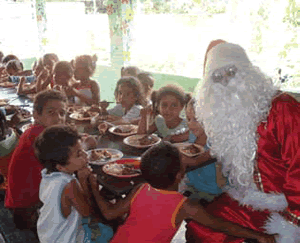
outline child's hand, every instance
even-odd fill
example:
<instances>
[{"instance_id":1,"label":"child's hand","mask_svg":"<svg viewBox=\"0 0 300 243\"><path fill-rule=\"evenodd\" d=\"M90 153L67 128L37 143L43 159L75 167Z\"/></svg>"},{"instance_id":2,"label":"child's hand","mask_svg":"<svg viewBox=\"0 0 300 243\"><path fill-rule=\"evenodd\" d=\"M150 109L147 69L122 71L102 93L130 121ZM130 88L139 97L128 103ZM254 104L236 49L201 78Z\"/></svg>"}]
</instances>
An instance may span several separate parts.
<instances>
[{"instance_id":1,"label":"child's hand","mask_svg":"<svg viewBox=\"0 0 300 243\"><path fill-rule=\"evenodd\" d=\"M152 105L149 105L144 108L142 110L141 108L140 115L146 117L144 116L151 115L153 114L153 110Z\"/></svg>"},{"instance_id":2,"label":"child's hand","mask_svg":"<svg viewBox=\"0 0 300 243\"><path fill-rule=\"evenodd\" d=\"M88 178L90 184L93 192L95 195L95 193L99 193L99 185L97 179L97 175L92 173L91 173Z\"/></svg>"},{"instance_id":3,"label":"child's hand","mask_svg":"<svg viewBox=\"0 0 300 243\"><path fill-rule=\"evenodd\" d=\"M104 135L108 129L109 127L107 123L100 123L98 126L98 128L100 135Z\"/></svg>"},{"instance_id":4,"label":"child's hand","mask_svg":"<svg viewBox=\"0 0 300 243\"><path fill-rule=\"evenodd\" d=\"M189 121L188 124L189 129L193 132L196 137L200 137L201 136L205 133L203 128L199 122L195 119L193 119Z\"/></svg>"},{"instance_id":5,"label":"child's hand","mask_svg":"<svg viewBox=\"0 0 300 243\"><path fill-rule=\"evenodd\" d=\"M77 171L77 173L78 179L81 185L84 192L87 193L89 191L88 182L89 175L92 173L92 169L89 167L85 167Z\"/></svg>"},{"instance_id":6,"label":"child's hand","mask_svg":"<svg viewBox=\"0 0 300 243\"><path fill-rule=\"evenodd\" d=\"M43 79L46 79L49 75L49 71L45 68L44 68L39 77Z\"/></svg>"},{"instance_id":7,"label":"child's hand","mask_svg":"<svg viewBox=\"0 0 300 243\"><path fill-rule=\"evenodd\" d=\"M92 172L92 169L90 167L86 166L87 167L84 167L80 169L77 171L77 175L79 179L86 180Z\"/></svg>"}]
</instances>

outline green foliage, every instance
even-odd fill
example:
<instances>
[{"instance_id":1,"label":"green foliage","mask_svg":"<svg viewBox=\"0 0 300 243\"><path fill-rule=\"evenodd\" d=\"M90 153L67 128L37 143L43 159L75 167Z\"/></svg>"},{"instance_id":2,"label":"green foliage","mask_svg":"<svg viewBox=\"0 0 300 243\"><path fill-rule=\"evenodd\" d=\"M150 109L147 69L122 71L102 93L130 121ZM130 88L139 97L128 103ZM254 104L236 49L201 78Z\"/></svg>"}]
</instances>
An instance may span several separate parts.
<instances>
[{"instance_id":1,"label":"green foliage","mask_svg":"<svg viewBox=\"0 0 300 243\"><path fill-rule=\"evenodd\" d=\"M297 6L296 0L289 0L289 4L286 9L286 15L284 17L283 22L289 23L292 27L299 27L300 25L300 7L298 4Z\"/></svg>"}]
</instances>

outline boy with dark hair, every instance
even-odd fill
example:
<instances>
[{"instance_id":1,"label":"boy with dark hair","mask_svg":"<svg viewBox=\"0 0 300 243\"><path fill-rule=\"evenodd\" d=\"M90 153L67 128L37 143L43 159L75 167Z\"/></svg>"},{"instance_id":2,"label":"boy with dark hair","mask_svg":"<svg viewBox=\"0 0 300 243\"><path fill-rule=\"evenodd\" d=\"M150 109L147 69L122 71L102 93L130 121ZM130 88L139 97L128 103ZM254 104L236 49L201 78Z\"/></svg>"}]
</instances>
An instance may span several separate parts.
<instances>
[{"instance_id":1,"label":"boy with dark hair","mask_svg":"<svg viewBox=\"0 0 300 243\"><path fill-rule=\"evenodd\" d=\"M170 242L184 219L192 219L202 224L234 236L256 239L261 243L275 243L274 236L254 231L209 215L198 203L194 203L177 192L179 184L185 173L185 168L183 163L181 163L181 158L178 150L175 146L168 142L161 142L160 144L149 149L142 155L141 164L142 175L149 182L141 185L131 200L130 211L129 215L124 224L119 227L111 243L120 242Z\"/></svg>"},{"instance_id":2,"label":"boy with dark hair","mask_svg":"<svg viewBox=\"0 0 300 243\"><path fill-rule=\"evenodd\" d=\"M34 154L33 143L36 137L48 126L59 124L64 124L67 105L67 99L61 92L50 90L41 92L37 95L34 101L33 114L35 121L33 125L23 133L9 163L7 182L8 186L6 191L5 206L13 211L13 218L17 228L22 229L30 229L36 231L37 210L41 205L38 194L39 190L39 186L41 179L41 174L42 166Z\"/></svg>"},{"instance_id":3,"label":"boy with dark hair","mask_svg":"<svg viewBox=\"0 0 300 243\"><path fill-rule=\"evenodd\" d=\"M43 203L37 223L37 232L41 243L58 242L78 243L83 242L85 236L81 218L91 216L93 210L91 201L94 190L98 206L105 218L110 219L123 215L123 208L126 208L129 203L128 199L123 200L113 205L102 198L98 192L99 186L96 180L90 179L91 192L87 183L92 171L87 166L88 164L87 153L83 150L81 138L77 131L68 126L58 125L46 128L37 138L34 144L35 153L44 168L42 171L42 179L40 184L39 197ZM106 242L112 237L113 232L110 227L100 223L101 239L99 242ZM77 172L78 180L73 173Z\"/></svg>"}]
</instances>

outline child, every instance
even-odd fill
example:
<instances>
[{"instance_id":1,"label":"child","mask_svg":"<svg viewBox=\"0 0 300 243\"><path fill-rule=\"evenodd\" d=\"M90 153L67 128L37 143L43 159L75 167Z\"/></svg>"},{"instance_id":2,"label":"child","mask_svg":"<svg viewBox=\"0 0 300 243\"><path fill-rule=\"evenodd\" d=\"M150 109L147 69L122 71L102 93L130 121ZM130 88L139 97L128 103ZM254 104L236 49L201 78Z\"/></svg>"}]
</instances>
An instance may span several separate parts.
<instances>
[{"instance_id":1,"label":"child","mask_svg":"<svg viewBox=\"0 0 300 243\"><path fill-rule=\"evenodd\" d=\"M119 124L130 123L136 123L137 125L140 116L140 112L143 107L141 106L145 104L145 100L142 86L140 82L136 78L132 77L125 77L120 79L117 83L118 96L120 103L113 108L108 110L110 117L115 125Z\"/></svg>"},{"instance_id":2,"label":"child","mask_svg":"<svg viewBox=\"0 0 300 243\"><path fill-rule=\"evenodd\" d=\"M191 98L190 94L186 94L183 89L179 86L172 85L168 85L161 88L157 91L152 91L152 101L154 112L159 114L155 116L154 123L150 124L149 118L152 114L151 106L144 108L141 112L141 120L139 124L138 133L139 134L153 133L157 131L158 135L164 139L173 142L180 142L187 141L189 136L188 125L186 120L181 118L180 114L184 107Z\"/></svg>"},{"instance_id":3,"label":"child","mask_svg":"<svg viewBox=\"0 0 300 243\"><path fill-rule=\"evenodd\" d=\"M137 77L139 81L140 81L143 86L146 100L147 100L147 103L151 105L152 104L151 99L152 90L154 85L154 79L152 75L150 73L146 72L140 72Z\"/></svg>"},{"instance_id":4,"label":"child","mask_svg":"<svg viewBox=\"0 0 300 243\"><path fill-rule=\"evenodd\" d=\"M110 243L129 242L170 242L184 219L191 219L219 231L238 237L257 239L261 243L271 242L275 243L274 237L261 232L257 232L220 219L208 214L199 204L194 203L177 192L179 184L185 173L185 169L180 159L180 154L177 148L168 142L161 142L161 143L149 149L142 155L141 164L141 169L143 177L148 183L140 185L138 190L134 195L131 201L130 209L128 209L129 215L124 224L119 227Z\"/></svg>"},{"instance_id":5,"label":"child","mask_svg":"<svg viewBox=\"0 0 300 243\"><path fill-rule=\"evenodd\" d=\"M128 199L113 205L103 199L99 193L99 186L95 178L91 173L91 170L87 168L88 161L86 152L82 149L81 137L76 130L74 130L68 126L58 126L60 125L47 128L40 134L35 143L35 150L38 158L45 169L42 170L42 177L39 194L40 198L43 203L37 224L38 235L41 243L45 242L83 242L84 238L84 231L81 221L82 217L87 217L91 215L93 211L91 203L93 192L103 216L110 219L123 215L123 208L128 207L129 203ZM87 186L89 180L92 190ZM77 172L78 181L73 173Z\"/></svg>"},{"instance_id":6,"label":"child","mask_svg":"<svg viewBox=\"0 0 300 243\"><path fill-rule=\"evenodd\" d=\"M40 207L40 201L38 195L42 166L35 156L33 148L33 143L35 139L46 127L57 124L62 124L65 122L65 118L67 106L67 99L61 92L50 90L39 93L35 98L33 108L33 116L35 120L35 123L23 133L9 163L7 180L8 184L5 201L5 206L13 211L14 219L17 228L22 229L29 229L36 230L37 209Z\"/></svg>"},{"instance_id":7,"label":"child","mask_svg":"<svg viewBox=\"0 0 300 243\"><path fill-rule=\"evenodd\" d=\"M21 77L17 89L17 94L20 95L36 94L37 92L37 77L40 75L44 68L42 62L42 58L38 59L40 60L34 62L32 66L32 71L33 75L25 77Z\"/></svg>"},{"instance_id":8,"label":"child","mask_svg":"<svg viewBox=\"0 0 300 243\"><path fill-rule=\"evenodd\" d=\"M64 61L60 61L55 64L53 71L53 81L54 85L53 89L55 89L64 92L68 98L69 103L74 103L74 96L72 95L75 91L72 87L75 82L72 78L74 73L73 67L72 66L70 62Z\"/></svg>"},{"instance_id":9,"label":"child","mask_svg":"<svg viewBox=\"0 0 300 243\"><path fill-rule=\"evenodd\" d=\"M85 104L90 105L94 104L98 105L100 101L100 87L96 81L90 79L94 73L96 69L96 65L97 57L96 55L92 56L88 55L83 55L75 58L74 65L74 76L76 80L80 81L74 84L73 85L73 94L71 94L75 96L75 102L78 104Z\"/></svg>"},{"instance_id":10,"label":"child","mask_svg":"<svg viewBox=\"0 0 300 243\"><path fill-rule=\"evenodd\" d=\"M126 67L122 67L121 70L121 75L122 79L124 77L129 77L131 76L137 78L138 74L140 73L140 69L138 67L132 66L127 66L129 67L124 68Z\"/></svg>"},{"instance_id":11,"label":"child","mask_svg":"<svg viewBox=\"0 0 300 243\"><path fill-rule=\"evenodd\" d=\"M45 54L42 58L42 62L43 70L42 70L37 78L37 82L36 87L37 93L46 89L53 88L53 68L55 64L56 63L60 60L59 59L57 55L53 53L47 53L49 54Z\"/></svg>"},{"instance_id":12,"label":"child","mask_svg":"<svg viewBox=\"0 0 300 243\"><path fill-rule=\"evenodd\" d=\"M5 190L7 187L7 180L6 180L8 168L9 161L10 161L14 150L17 145L19 138L19 136L17 132L13 129L8 126L4 112L0 108L0 170L1 174L4 176L5 183L1 184L0 189L0 191Z\"/></svg>"},{"instance_id":13,"label":"child","mask_svg":"<svg viewBox=\"0 0 300 243\"><path fill-rule=\"evenodd\" d=\"M137 78L137 77L140 72L139 68L134 66L129 66L127 67L122 67L121 70L121 78L128 77L133 77ZM116 86L116 88L114 92L116 102L117 104L121 103L119 102L118 93L118 89L117 91L118 86Z\"/></svg>"},{"instance_id":14,"label":"child","mask_svg":"<svg viewBox=\"0 0 300 243\"><path fill-rule=\"evenodd\" d=\"M222 177L221 165L214 163L208 165L189 172L186 174L188 181L187 183L189 191L193 192L190 198L198 197L203 198L208 201L210 201L217 195L222 193L222 188L226 183L226 178ZM207 140L207 137L200 123L196 120L194 107L195 105L195 100L193 97L187 105L186 110L186 116L188 121L188 125L190 130L189 142L198 144L204 146L207 152L206 153L210 158L208 150L209 149L206 144Z\"/></svg>"}]
</instances>

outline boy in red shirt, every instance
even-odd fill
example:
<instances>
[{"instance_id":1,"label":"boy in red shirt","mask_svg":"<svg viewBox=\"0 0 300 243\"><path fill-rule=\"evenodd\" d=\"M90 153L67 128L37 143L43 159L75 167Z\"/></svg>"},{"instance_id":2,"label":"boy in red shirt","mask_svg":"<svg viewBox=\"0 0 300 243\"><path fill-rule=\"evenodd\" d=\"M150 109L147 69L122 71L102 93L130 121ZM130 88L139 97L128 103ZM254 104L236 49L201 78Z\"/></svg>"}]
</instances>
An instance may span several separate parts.
<instances>
[{"instance_id":1,"label":"boy in red shirt","mask_svg":"<svg viewBox=\"0 0 300 243\"><path fill-rule=\"evenodd\" d=\"M35 123L23 133L9 163L7 181L8 186L6 191L5 206L13 211L13 218L17 228L22 229L30 229L36 232L36 222L38 215L37 210L41 205L39 198L39 186L41 179L41 174L42 166L34 154L33 144L35 139L46 127L58 124L64 124L67 106L67 98L60 92L52 90L46 90L37 95L34 102L33 113Z\"/></svg>"},{"instance_id":2,"label":"boy in red shirt","mask_svg":"<svg viewBox=\"0 0 300 243\"><path fill-rule=\"evenodd\" d=\"M127 210L129 215L124 224L119 227L111 243L128 242L132 243L139 242L170 242L184 219L192 219L215 230L224 232L234 236L255 239L262 243L275 243L274 236L259 232L254 231L209 215L198 203L194 203L190 200L177 192L179 184L185 173L185 167L180 158L180 154L177 148L168 142L161 142L160 144L151 148L144 153L141 160L141 166L142 174L148 183L142 184L138 190L133 196L130 205Z\"/></svg>"}]
</instances>

